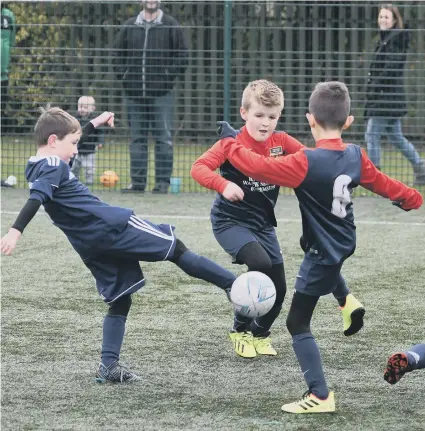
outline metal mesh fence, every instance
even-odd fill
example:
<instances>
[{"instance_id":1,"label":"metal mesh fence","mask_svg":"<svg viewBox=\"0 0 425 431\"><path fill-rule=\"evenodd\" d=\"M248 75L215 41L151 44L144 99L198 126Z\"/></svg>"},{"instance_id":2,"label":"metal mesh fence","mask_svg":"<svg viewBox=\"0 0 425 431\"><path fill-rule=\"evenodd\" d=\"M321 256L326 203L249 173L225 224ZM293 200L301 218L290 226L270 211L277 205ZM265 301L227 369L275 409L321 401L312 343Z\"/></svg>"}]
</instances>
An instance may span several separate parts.
<instances>
[{"instance_id":1,"label":"metal mesh fence","mask_svg":"<svg viewBox=\"0 0 425 431\"><path fill-rule=\"evenodd\" d=\"M76 114L79 97L87 95L95 98L96 112L113 111L117 120L115 130L104 129L105 146L94 153L94 189L102 188L99 178L106 169L115 171L120 179L115 188L125 187L132 181L149 190L171 177L171 192L194 192L203 190L190 177L191 164L217 140L216 122L225 119L237 129L243 125L239 112L242 91L249 81L262 78L272 80L285 91L285 107L277 127L310 146L314 145L305 118L310 93L316 82L335 79L344 81L349 87L355 124L343 135L346 141L366 146L366 119L364 111L368 85L376 58L376 49L380 34L377 19L380 8L377 2L225 1L165 1L160 4L164 15L159 22L148 23L135 20L141 9L140 2L113 1L59 2L34 2L3 2L13 13L16 20L16 43L11 50L8 76L3 74L5 47L3 38L10 34L2 14L2 180L11 175L18 177L18 187L26 187L24 169L27 159L36 152L32 130L39 114L37 109L49 103ZM425 2L407 1L398 5L406 28L403 32L405 54L381 56L377 66L400 78L396 87L389 78L382 79L380 90L388 94L386 107L401 124L404 135L411 145L385 130L380 145L382 150L379 162L381 169L400 180L413 184L419 161L425 154L423 139L425 128ZM407 116L399 117L397 99L399 90L404 90L407 104ZM87 182L90 168L83 164L80 179Z\"/></svg>"}]
</instances>

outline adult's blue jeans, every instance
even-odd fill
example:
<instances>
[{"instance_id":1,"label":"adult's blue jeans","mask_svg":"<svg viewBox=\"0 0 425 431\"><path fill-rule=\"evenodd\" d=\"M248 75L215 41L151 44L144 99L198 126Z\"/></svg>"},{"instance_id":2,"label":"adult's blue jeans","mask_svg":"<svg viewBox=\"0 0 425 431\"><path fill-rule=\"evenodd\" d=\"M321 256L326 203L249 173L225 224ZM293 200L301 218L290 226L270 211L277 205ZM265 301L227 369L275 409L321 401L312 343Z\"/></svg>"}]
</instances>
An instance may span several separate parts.
<instances>
[{"instance_id":1,"label":"adult's blue jeans","mask_svg":"<svg viewBox=\"0 0 425 431\"><path fill-rule=\"evenodd\" d=\"M381 139L382 135L387 136L388 142L401 151L404 156L408 159L412 166L416 166L422 162L419 155L412 144L403 136L401 126L401 118L372 117L368 119L365 137L367 145L368 156L375 165L379 167L381 166Z\"/></svg>"},{"instance_id":2,"label":"adult's blue jeans","mask_svg":"<svg viewBox=\"0 0 425 431\"><path fill-rule=\"evenodd\" d=\"M139 187L144 189L146 187L148 170L148 135L150 130L155 141L155 185L169 185L173 167L172 121L173 117L174 100L173 93L170 92L165 95L157 98L149 98L143 99L126 96L126 103L131 137L130 148L130 174L133 186Z\"/></svg>"}]
</instances>

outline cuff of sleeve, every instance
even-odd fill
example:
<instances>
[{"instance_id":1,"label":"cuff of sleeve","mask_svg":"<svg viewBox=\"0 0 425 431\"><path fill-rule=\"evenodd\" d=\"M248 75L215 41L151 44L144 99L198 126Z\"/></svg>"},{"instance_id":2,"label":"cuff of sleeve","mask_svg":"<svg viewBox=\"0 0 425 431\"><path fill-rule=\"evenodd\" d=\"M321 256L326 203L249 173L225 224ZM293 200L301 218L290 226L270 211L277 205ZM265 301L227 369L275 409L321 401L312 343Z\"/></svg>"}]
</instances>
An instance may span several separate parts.
<instances>
[{"instance_id":1,"label":"cuff of sleeve","mask_svg":"<svg viewBox=\"0 0 425 431\"><path fill-rule=\"evenodd\" d=\"M83 131L83 134L88 135L90 135L95 129L95 127L91 121L89 121L84 127L82 131Z\"/></svg>"},{"instance_id":2,"label":"cuff of sleeve","mask_svg":"<svg viewBox=\"0 0 425 431\"><path fill-rule=\"evenodd\" d=\"M217 192L220 194L222 194L227 186L230 182L230 181L223 179L222 183L221 183L217 189Z\"/></svg>"},{"instance_id":3,"label":"cuff of sleeve","mask_svg":"<svg viewBox=\"0 0 425 431\"><path fill-rule=\"evenodd\" d=\"M38 200L30 198L20 212L15 222L12 227L22 233L26 227L35 215L40 207L42 203Z\"/></svg>"}]
</instances>

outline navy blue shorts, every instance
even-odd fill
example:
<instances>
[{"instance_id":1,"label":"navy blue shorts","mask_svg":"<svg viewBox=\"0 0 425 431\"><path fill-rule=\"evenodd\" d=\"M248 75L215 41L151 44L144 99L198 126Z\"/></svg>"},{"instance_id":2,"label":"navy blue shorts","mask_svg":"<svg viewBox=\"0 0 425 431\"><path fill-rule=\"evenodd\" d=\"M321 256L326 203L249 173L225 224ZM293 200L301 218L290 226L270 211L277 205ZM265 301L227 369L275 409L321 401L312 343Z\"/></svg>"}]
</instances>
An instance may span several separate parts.
<instances>
[{"instance_id":1,"label":"navy blue shorts","mask_svg":"<svg viewBox=\"0 0 425 431\"><path fill-rule=\"evenodd\" d=\"M342 263L335 265L324 265L314 261L305 257L301 265L295 281L295 291L312 296L323 296L334 292L338 283L342 278L340 274L341 271Z\"/></svg>"},{"instance_id":2,"label":"navy blue shorts","mask_svg":"<svg viewBox=\"0 0 425 431\"><path fill-rule=\"evenodd\" d=\"M114 236L112 241L108 241L109 246L101 249L91 248L91 252L80 253L85 264L90 270L96 280L96 284L99 294L106 303L110 303L122 296L132 294L144 286L145 282L139 261L157 262L166 260L173 256L176 240L173 226L166 224L157 225L132 215L125 229Z\"/></svg>"},{"instance_id":3,"label":"navy blue shorts","mask_svg":"<svg viewBox=\"0 0 425 431\"><path fill-rule=\"evenodd\" d=\"M235 224L230 224L226 223L222 225L213 224L213 232L216 239L225 251L233 257L233 263L238 263L236 257L238 253L244 245L254 241L262 245L271 259L272 265L275 265L283 263L283 258L281 249L273 226L267 228L261 231L257 231L252 229Z\"/></svg>"}]
</instances>

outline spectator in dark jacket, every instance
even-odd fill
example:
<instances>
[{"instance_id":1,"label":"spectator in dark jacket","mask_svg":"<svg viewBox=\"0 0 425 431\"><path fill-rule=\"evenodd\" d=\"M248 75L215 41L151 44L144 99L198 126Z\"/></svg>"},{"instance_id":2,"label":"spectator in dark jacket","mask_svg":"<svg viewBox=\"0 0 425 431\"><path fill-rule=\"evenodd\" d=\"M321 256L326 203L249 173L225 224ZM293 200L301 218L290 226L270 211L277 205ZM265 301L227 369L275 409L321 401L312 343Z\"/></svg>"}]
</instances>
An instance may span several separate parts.
<instances>
[{"instance_id":1,"label":"spectator in dark jacket","mask_svg":"<svg viewBox=\"0 0 425 431\"><path fill-rule=\"evenodd\" d=\"M173 168L172 118L174 109L173 90L176 79L183 77L188 64L188 49L184 34L178 22L159 8L161 1L143 1L141 14L126 21L115 39L113 64L117 79L122 81L127 109L131 136L130 151L130 165L131 185L122 192L144 192L147 181L148 155L148 133L150 129L155 140L155 186L152 193L167 193Z\"/></svg>"},{"instance_id":2,"label":"spectator in dark jacket","mask_svg":"<svg viewBox=\"0 0 425 431\"><path fill-rule=\"evenodd\" d=\"M90 186L94 184L95 162L95 153L98 148L102 148L104 144L104 131L100 128L96 128L91 135L83 135L78 144L78 153L75 158L72 165L72 172L81 182L80 175L81 168L85 169L85 184ZM75 116L75 118L79 121L82 128L93 119L98 116L95 112L96 107L94 98L90 96L81 96L78 101L78 110Z\"/></svg>"},{"instance_id":3,"label":"spectator in dark jacket","mask_svg":"<svg viewBox=\"0 0 425 431\"><path fill-rule=\"evenodd\" d=\"M378 23L380 29L379 40L373 56L368 77L366 96L365 117L367 121L367 128L365 137L367 144L368 154L373 163L380 169L381 163L381 136L386 135L389 143L399 149L412 165L415 175L415 185L425 185L425 161L421 159L414 147L403 135L401 127L401 118L407 114L407 107L404 86L404 68L411 35L404 27L400 12L395 6L385 5L379 10Z\"/></svg>"}]
</instances>

